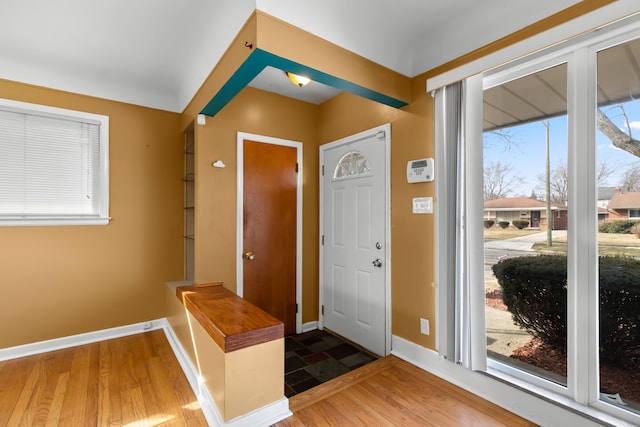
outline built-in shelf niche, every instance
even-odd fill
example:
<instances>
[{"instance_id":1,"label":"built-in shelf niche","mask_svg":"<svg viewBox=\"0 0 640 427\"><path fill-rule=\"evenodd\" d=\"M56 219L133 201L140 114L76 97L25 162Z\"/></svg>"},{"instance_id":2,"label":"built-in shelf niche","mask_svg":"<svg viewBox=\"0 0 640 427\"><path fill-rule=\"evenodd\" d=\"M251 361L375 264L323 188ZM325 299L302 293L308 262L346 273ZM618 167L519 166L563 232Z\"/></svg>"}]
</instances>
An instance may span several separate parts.
<instances>
[{"instance_id":1,"label":"built-in shelf niche","mask_svg":"<svg viewBox=\"0 0 640 427\"><path fill-rule=\"evenodd\" d=\"M195 224L195 142L194 129L193 124L187 128L184 134L184 211L184 279L188 281L193 281L194 277Z\"/></svg>"}]
</instances>

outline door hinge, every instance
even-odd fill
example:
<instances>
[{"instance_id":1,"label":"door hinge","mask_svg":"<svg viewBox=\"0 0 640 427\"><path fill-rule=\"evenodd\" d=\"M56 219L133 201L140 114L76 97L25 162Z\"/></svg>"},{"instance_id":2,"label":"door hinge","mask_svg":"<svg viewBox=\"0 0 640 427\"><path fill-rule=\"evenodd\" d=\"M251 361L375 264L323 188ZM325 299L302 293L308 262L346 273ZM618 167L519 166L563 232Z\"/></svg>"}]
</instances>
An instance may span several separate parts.
<instances>
[{"instance_id":1,"label":"door hinge","mask_svg":"<svg viewBox=\"0 0 640 427\"><path fill-rule=\"evenodd\" d=\"M324 315L324 305L322 305L321 308L321 314Z\"/></svg>"},{"instance_id":2,"label":"door hinge","mask_svg":"<svg viewBox=\"0 0 640 427\"><path fill-rule=\"evenodd\" d=\"M322 235L321 238L321 245L324 245L324 235Z\"/></svg>"},{"instance_id":3,"label":"door hinge","mask_svg":"<svg viewBox=\"0 0 640 427\"><path fill-rule=\"evenodd\" d=\"M296 163L295 168L295 172L298 173L299 171L299 165L300 164Z\"/></svg>"},{"instance_id":4,"label":"door hinge","mask_svg":"<svg viewBox=\"0 0 640 427\"><path fill-rule=\"evenodd\" d=\"M298 314L299 310L298 312L299 308L298 303L296 303L295 306L295 313Z\"/></svg>"},{"instance_id":5,"label":"door hinge","mask_svg":"<svg viewBox=\"0 0 640 427\"><path fill-rule=\"evenodd\" d=\"M325 168L323 164L322 166L321 171L322 176L324 176L325 172L324 171Z\"/></svg>"}]
</instances>

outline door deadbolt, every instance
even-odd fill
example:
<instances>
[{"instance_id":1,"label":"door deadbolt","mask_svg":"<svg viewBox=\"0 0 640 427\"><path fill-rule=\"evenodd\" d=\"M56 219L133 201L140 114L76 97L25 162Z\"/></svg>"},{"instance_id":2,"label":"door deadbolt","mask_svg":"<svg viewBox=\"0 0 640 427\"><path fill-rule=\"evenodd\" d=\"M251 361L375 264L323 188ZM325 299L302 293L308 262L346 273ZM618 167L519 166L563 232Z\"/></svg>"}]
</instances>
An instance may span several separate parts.
<instances>
[{"instance_id":1,"label":"door deadbolt","mask_svg":"<svg viewBox=\"0 0 640 427\"><path fill-rule=\"evenodd\" d=\"M372 261L373 266L376 267L380 268L382 265L382 261L379 259L375 259L377 260Z\"/></svg>"},{"instance_id":2,"label":"door deadbolt","mask_svg":"<svg viewBox=\"0 0 640 427\"><path fill-rule=\"evenodd\" d=\"M378 250L382 248L382 244L381 242L377 242L375 246Z\"/></svg>"},{"instance_id":3,"label":"door deadbolt","mask_svg":"<svg viewBox=\"0 0 640 427\"><path fill-rule=\"evenodd\" d=\"M254 253L252 252L247 252L244 254L244 258L248 260L253 260L254 258Z\"/></svg>"}]
</instances>

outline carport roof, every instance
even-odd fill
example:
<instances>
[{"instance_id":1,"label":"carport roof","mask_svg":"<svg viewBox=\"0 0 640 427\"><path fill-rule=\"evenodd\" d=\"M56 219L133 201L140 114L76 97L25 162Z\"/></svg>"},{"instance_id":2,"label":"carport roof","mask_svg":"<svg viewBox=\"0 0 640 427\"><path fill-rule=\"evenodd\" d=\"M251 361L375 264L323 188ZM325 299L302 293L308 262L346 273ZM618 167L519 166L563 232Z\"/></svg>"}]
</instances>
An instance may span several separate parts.
<instances>
[{"instance_id":1,"label":"carport roof","mask_svg":"<svg viewBox=\"0 0 640 427\"><path fill-rule=\"evenodd\" d=\"M484 116L483 131L490 131L565 115L567 110L567 90L566 65L560 65L534 74L532 78L524 78L511 81L485 91L484 96ZM615 47L598 52L598 81L607 83L598 85L597 95L599 107L630 101L640 96L640 39ZM636 82L635 87L630 87L630 82Z\"/></svg>"}]
</instances>

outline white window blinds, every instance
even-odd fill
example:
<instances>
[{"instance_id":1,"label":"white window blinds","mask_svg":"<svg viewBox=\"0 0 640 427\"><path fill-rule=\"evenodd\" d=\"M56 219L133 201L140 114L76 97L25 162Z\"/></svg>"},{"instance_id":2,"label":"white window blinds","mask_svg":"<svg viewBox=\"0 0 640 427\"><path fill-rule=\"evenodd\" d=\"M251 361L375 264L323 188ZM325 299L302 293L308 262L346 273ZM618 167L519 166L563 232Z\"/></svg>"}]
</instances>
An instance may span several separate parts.
<instances>
[{"instance_id":1,"label":"white window blinds","mask_svg":"<svg viewBox=\"0 0 640 427\"><path fill-rule=\"evenodd\" d=\"M108 218L108 145L107 134L108 121L107 117L37 106L32 109L23 108L29 104L6 102L0 102L0 225L35 225L95 223L97 219L104 224Z\"/></svg>"}]
</instances>

